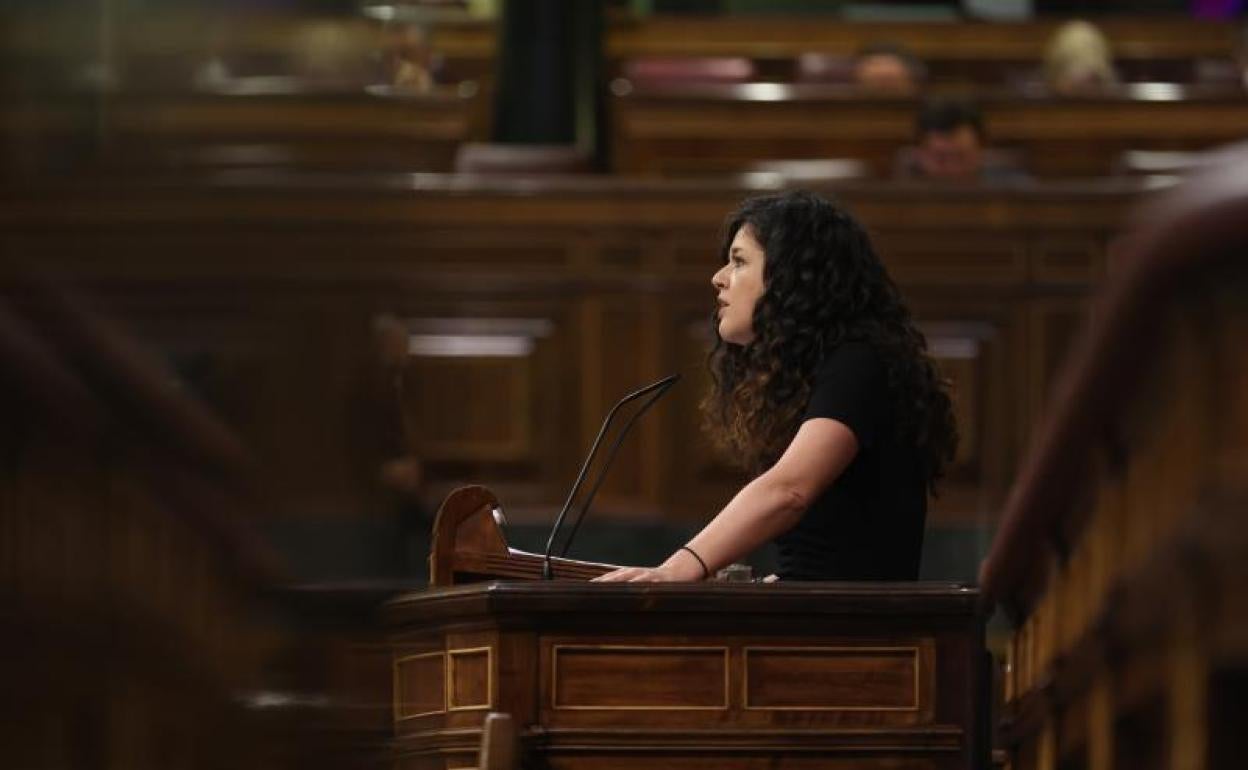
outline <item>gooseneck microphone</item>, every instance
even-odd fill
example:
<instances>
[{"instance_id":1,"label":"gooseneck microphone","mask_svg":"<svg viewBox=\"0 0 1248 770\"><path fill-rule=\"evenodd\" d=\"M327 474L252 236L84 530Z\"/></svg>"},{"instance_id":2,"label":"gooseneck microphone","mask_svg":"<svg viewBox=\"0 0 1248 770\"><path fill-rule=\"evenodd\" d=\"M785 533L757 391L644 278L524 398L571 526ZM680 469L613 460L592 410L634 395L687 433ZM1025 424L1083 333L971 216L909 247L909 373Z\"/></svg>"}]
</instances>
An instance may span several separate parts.
<instances>
[{"instance_id":1,"label":"gooseneck microphone","mask_svg":"<svg viewBox=\"0 0 1248 770\"><path fill-rule=\"evenodd\" d=\"M627 395L615 404L608 413L596 437L562 508L553 525L543 556L542 578L546 580L552 579L552 551L556 537L584 480L602 441L615 416L622 407L653 392L653 396L640 407L628 420L608 452L607 459L578 516L575 526L565 542L562 553L566 554L574 536L624 439L637 419L643 414L679 380L680 374L674 374Z\"/></svg>"}]
</instances>

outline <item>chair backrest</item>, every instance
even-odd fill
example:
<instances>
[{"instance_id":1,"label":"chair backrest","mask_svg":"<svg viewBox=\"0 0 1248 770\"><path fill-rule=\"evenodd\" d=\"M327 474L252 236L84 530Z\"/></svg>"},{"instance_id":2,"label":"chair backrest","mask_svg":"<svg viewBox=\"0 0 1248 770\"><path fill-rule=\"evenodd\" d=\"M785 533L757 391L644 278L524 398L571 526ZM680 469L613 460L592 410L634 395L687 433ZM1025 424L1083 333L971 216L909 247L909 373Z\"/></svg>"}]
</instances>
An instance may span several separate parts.
<instances>
[{"instance_id":1,"label":"chair backrest","mask_svg":"<svg viewBox=\"0 0 1248 770\"><path fill-rule=\"evenodd\" d=\"M478 770L516 770L520 767L518 735L515 723L510 714L495 712L487 715L483 726L482 739L478 761Z\"/></svg>"}]
</instances>

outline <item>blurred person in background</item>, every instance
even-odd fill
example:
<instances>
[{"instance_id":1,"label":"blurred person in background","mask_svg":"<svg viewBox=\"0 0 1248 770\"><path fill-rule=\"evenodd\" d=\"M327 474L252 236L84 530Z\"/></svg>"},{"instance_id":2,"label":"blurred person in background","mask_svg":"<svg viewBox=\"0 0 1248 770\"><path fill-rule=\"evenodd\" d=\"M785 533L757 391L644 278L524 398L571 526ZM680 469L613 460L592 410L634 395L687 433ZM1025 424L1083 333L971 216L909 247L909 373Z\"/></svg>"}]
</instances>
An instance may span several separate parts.
<instances>
[{"instance_id":1,"label":"blurred person in background","mask_svg":"<svg viewBox=\"0 0 1248 770\"><path fill-rule=\"evenodd\" d=\"M894 171L897 178L951 182L996 182L1026 179L1026 174L1018 167L1017 160L1007 153L987 148L985 123L979 109L970 101L948 98L930 99L922 105L916 119L915 145L900 150Z\"/></svg>"},{"instance_id":2,"label":"blurred person in background","mask_svg":"<svg viewBox=\"0 0 1248 770\"><path fill-rule=\"evenodd\" d=\"M1120 84L1120 78L1113 62L1112 52L1108 39L1098 27L1086 21L1076 20L1065 23L1055 31L1046 46L1043 68L1044 82L1052 93L1064 96L1093 95L1111 90Z\"/></svg>"},{"instance_id":3,"label":"blurred person in background","mask_svg":"<svg viewBox=\"0 0 1248 770\"><path fill-rule=\"evenodd\" d=\"M437 81L437 72L440 62L431 45L428 33L424 26L414 23L400 23L387 28L384 56L385 76L390 85L399 90L421 93L431 90Z\"/></svg>"},{"instance_id":4,"label":"blurred person in background","mask_svg":"<svg viewBox=\"0 0 1248 770\"><path fill-rule=\"evenodd\" d=\"M926 79L926 67L920 59L903 46L880 41L866 46L856 54L853 61L852 76L853 83L861 90L874 93L907 96L917 93L923 86Z\"/></svg>"}]
</instances>

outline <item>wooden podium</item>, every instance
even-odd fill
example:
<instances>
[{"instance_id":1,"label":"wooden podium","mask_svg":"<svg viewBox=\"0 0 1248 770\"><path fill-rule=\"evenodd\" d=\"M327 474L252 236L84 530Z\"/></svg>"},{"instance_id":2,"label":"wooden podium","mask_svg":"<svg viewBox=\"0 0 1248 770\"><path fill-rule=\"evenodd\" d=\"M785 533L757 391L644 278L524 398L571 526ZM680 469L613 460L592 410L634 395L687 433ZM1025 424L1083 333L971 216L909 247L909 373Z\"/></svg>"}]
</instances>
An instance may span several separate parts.
<instances>
[{"instance_id":1,"label":"wooden podium","mask_svg":"<svg viewBox=\"0 0 1248 770\"><path fill-rule=\"evenodd\" d=\"M807 583L594 584L558 576L595 574L606 566L560 561L555 580L463 581L468 578L539 576L540 557L509 551L492 515L498 500L478 486L452 493L438 515L431 558L435 588L395 599L385 608L393 656L396 769L472 767L484 716L493 710L510 713L520 727L526 768L983 768L987 759L983 627L976 589L947 583Z\"/></svg>"}]
</instances>

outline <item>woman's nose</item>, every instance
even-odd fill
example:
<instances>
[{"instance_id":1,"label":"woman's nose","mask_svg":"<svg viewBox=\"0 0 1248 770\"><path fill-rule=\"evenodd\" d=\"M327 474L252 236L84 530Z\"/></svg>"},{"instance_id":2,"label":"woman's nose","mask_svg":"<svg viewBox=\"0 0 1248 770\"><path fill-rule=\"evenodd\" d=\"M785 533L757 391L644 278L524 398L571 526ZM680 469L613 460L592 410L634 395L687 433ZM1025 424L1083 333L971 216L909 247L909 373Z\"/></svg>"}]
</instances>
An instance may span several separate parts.
<instances>
[{"instance_id":1,"label":"woman's nose","mask_svg":"<svg viewBox=\"0 0 1248 770\"><path fill-rule=\"evenodd\" d=\"M721 290L726 287L726 283L723 278L724 268L721 268L714 273L711 281L714 288Z\"/></svg>"}]
</instances>

